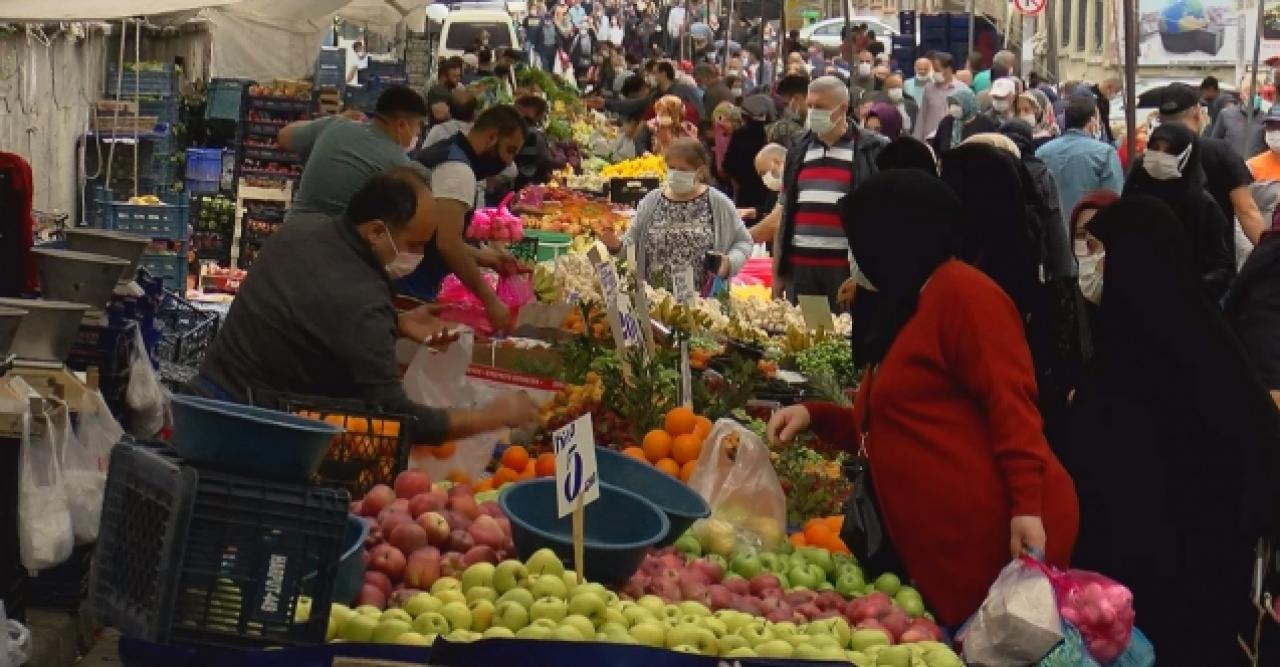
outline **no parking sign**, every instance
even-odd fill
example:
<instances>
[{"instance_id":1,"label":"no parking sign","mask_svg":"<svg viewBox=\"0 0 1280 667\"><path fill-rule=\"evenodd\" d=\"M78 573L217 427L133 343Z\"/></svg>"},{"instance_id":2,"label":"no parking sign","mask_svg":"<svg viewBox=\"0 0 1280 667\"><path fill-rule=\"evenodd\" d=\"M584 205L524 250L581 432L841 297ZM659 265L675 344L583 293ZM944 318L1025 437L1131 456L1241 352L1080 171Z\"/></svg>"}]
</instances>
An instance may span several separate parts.
<instances>
[{"instance_id":1,"label":"no parking sign","mask_svg":"<svg viewBox=\"0 0 1280 667\"><path fill-rule=\"evenodd\" d=\"M1032 17L1041 13L1047 7L1047 0L1011 0L1014 9L1022 15Z\"/></svg>"}]
</instances>

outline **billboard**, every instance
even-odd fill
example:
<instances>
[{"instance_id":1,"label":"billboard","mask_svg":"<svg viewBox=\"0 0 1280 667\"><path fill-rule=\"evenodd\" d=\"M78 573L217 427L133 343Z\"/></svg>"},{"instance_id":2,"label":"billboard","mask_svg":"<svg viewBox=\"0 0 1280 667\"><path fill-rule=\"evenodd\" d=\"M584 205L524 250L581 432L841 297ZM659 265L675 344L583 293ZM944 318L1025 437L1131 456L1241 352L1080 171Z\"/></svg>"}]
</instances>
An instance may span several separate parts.
<instances>
[{"instance_id":1,"label":"billboard","mask_svg":"<svg viewBox=\"0 0 1280 667\"><path fill-rule=\"evenodd\" d=\"M1246 32L1241 15L1234 8L1231 0L1138 0L1138 66L1235 66L1240 56ZM1116 16L1116 26L1125 25L1120 2L1112 3ZM1124 54L1124 41L1127 37L1121 28L1118 37L1120 54Z\"/></svg>"}]
</instances>

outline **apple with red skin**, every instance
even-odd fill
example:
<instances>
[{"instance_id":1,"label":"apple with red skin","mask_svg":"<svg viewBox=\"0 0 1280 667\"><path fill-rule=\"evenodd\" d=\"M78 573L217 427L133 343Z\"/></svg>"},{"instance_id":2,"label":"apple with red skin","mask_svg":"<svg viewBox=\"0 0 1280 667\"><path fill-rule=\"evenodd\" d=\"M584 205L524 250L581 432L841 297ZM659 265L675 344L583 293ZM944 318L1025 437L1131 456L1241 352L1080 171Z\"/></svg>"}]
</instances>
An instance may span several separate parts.
<instances>
[{"instance_id":1,"label":"apple with red skin","mask_svg":"<svg viewBox=\"0 0 1280 667\"><path fill-rule=\"evenodd\" d=\"M821 611L818 615L810 620L818 620L830 618L844 618L843 612L839 609L834 608Z\"/></svg>"},{"instance_id":2,"label":"apple with red skin","mask_svg":"<svg viewBox=\"0 0 1280 667\"><path fill-rule=\"evenodd\" d=\"M416 519L426 512L437 511L444 508L444 504L436 496L430 493L420 493L409 500L409 513Z\"/></svg>"},{"instance_id":3,"label":"apple with red skin","mask_svg":"<svg viewBox=\"0 0 1280 667\"><path fill-rule=\"evenodd\" d=\"M505 535L496 519L488 515L480 515L468 529L476 544L488 546L495 550L501 548Z\"/></svg>"},{"instance_id":4,"label":"apple with red skin","mask_svg":"<svg viewBox=\"0 0 1280 667\"><path fill-rule=\"evenodd\" d=\"M681 592L679 586L674 580L666 579L659 579L651 582L649 587L650 593L656 595L668 603L672 602L679 601L681 597Z\"/></svg>"},{"instance_id":5,"label":"apple with red skin","mask_svg":"<svg viewBox=\"0 0 1280 667\"><path fill-rule=\"evenodd\" d=\"M730 608L734 600L734 593L726 586L719 584L714 584L708 588L709 606L713 611Z\"/></svg>"},{"instance_id":6,"label":"apple with red skin","mask_svg":"<svg viewBox=\"0 0 1280 667\"><path fill-rule=\"evenodd\" d=\"M758 600L749 596L739 596L731 607L737 611L757 617L762 617L764 613Z\"/></svg>"},{"instance_id":7,"label":"apple with red skin","mask_svg":"<svg viewBox=\"0 0 1280 667\"><path fill-rule=\"evenodd\" d=\"M394 590L388 601L389 606L394 607L402 607L410 599L416 595L424 591L418 589L405 587L403 585Z\"/></svg>"},{"instance_id":8,"label":"apple with red skin","mask_svg":"<svg viewBox=\"0 0 1280 667\"><path fill-rule=\"evenodd\" d=\"M460 578L467 566L463 561L463 553L456 551L450 551L443 555L441 563L441 576Z\"/></svg>"},{"instance_id":9,"label":"apple with red skin","mask_svg":"<svg viewBox=\"0 0 1280 667\"><path fill-rule=\"evenodd\" d=\"M731 592L736 595L750 595L750 583L745 579L736 577L722 580L722 584Z\"/></svg>"},{"instance_id":10,"label":"apple with red skin","mask_svg":"<svg viewBox=\"0 0 1280 667\"><path fill-rule=\"evenodd\" d=\"M765 619L773 623L780 623L794 620L794 614L791 608L784 603L780 606L765 614Z\"/></svg>"},{"instance_id":11,"label":"apple with red skin","mask_svg":"<svg viewBox=\"0 0 1280 667\"><path fill-rule=\"evenodd\" d=\"M432 482L424 472L413 470L407 470L398 474L394 481L394 492L399 499L410 499L429 490Z\"/></svg>"},{"instance_id":12,"label":"apple with red skin","mask_svg":"<svg viewBox=\"0 0 1280 667\"><path fill-rule=\"evenodd\" d=\"M770 573L760 573L753 577L750 581L749 589L751 594L758 596L763 597L765 591L771 589L781 590L781 585L779 579L774 575Z\"/></svg>"},{"instance_id":13,"label":"apple with red skin","mask_svg":"<svg viewBox=\"0 0 1280 667\"><path fill-rule=\"evenodd\" d=\"M429 544L426 532L422 527L411 521L406 521L395 526L389 536L388 542L405 554L411 554Z\"/></svg>"},{"instance_id":14,"label":"apple with red skin","mask_svg":"<svg viewBox=\"0 0 1280 667\"><path fill-rule=\"evenodd\" d=\"M448 551L464 554L475 546L475 542L471 535L468 531L456 529L451 532L446 546Z\"/></svg>"},{"instance_id":15,"label":"apple with red skin","mask_svg":"<svg viewBox=\"0 0 1280 667\"><path fill-rule=\"evenodd\" d=\"M494 501L486 501L478 504L478 508L481 514L487 515L495 519L504 518L504 515L499 504Z\"/></svg>"},{"instance_id":16,"label":"apple with red skin","mask_svg":"<svg viewBox=\"0 0 1280 667\"><path fill-rule=\"evenodd\" d=\"M466 496L470 497L474 496L474 491L470 485L461 483L459 484L454 484L448 489L447 494L450 499L460 496Z\"/></svg>"},{"instance_id":17,"label":"apple with red skin","mask_svg":"<svg viewBox=\"0 0 1280 667\"><path fill-rule=\"evenodd\" d=\"M362 514L365 516L376 516L384 509L389 506L397 499L394 490L390 487L384 484L378 484L371 488L366 494L361 505Z\"/></svg>"},{"instance_id":18,"label":"apple with red skin","mask_svg":"<svg viewBox=\"0 0 1280 667\"><path fill-rule=\"evenodd\" d=\"M510 520L504 516L495 518L500 527L504 535L508 536L506 541L510 542L511 528Z\"/></svg>"},{"instance_id":19,"label":"apple with red skin","mask_svg":"<svg viewBox=\"0 0 1280 667\"><path fill-rule=\"evenodd\" d=\"M896 641L910 626L910 619L902 609L894 606L890 611L878 619L885 629L891 632Z\"/></svg>"},{"instance_id":20,"label":"apple with red skin","mask_svg":"<svg viewBox=\"0 0 1280 667\"><path fill-rule=\"evenodd\" d=\"M497 565L500 561L497 552L491 547L484 545L477 545L467 551L463 555L463 564L468 567L480 562L485 562Z\"/></svg>"},{"instance_id":21,"label":"apple with red skin","mask_svg":"<svg viewBox=\"0 0 1280 667\"><path fill-rule=\"evenodd\" d=\"M432 546L443 548L448 541L451 527L447 520L440 512L427 512L417 518L416 524L424 530L428 543Z\"/></svg>"},{"instance_id":22,"label":"apple with red skin","mask_svg":"<svg viewBox=\"0 0 1280 667\"><path fill-rule=\"evenodd\" d=\"M402 578L407 559L401 551L395 547L384 543L374 548L371 553L372 558L370 564L371 568L386 575L389 579L397 581Z\"/></svg>"},{"instance_id":23,"label":"apple with red skin","mask_svg":"<svg viewBox=\"0 0 1280 667\"><path fill-rule=\"evenodd\" d=\"M451 509L441 510L440 514L444 516L453 530L467 530L473 523L472 519L457 511Z\"/></svg>"},{"instance_id":24,"label":"apple with red skin","mask_svg":"<svg viewBox=\"0 0 1280 667\"><path fill-rule=\"evenodd\" d=\"M360 500L350 501L349 508L349 513L358 516L362 516L362 501Z\"/></svg>"},{"instance_id":25,"label":"apple with red skin","mask_svg":"<svg viewBox=\"0 0 1280 667\"><path fill-rule=\"evenodd\" d=\"M916 630L922 631L927 634L927 639L935 641L942 641L943 633L937 624L926 618L918 618L912 620L911 624L907 631Z\"/></svg>"},{"instance_id":26,"label":"apple with red skin","mask_svg":"<svg viewBox=\"0 0 1280 667\"><path fill-rule=\"evenodd\" d=\"M701 601L708 594L707 589L707 585L695 580L682 579L679 585L682 599L687 600Z\"/></svg>"},{"instance_id":27,"label":"apple with red skin","mask_svg":"<svg viewBox=\"0 0 1280 667\"><path fill-rule=\"evenodd\" d=\"M370 570L365 572L364 581L365 584L372 585L379 589L386 596L390 596L393 588L390 578L384 573L379 571Z\"/></svg>"},{"instance_id":28,"label":"apple with red skin","mask_svg":"<svg viewBox=\"0 0 1280 667\"><path fill-rule=\"evenodd\" d=\"M833 591L821 591L817 596L815 602L822 610L838 610L842 612L845 605L845 599L839 592Z\"/></svg>"},{"instance_id":29,"label":"apple with red skin","mask_svg":"<svg viewBox=\"0 0 1280 667\"><path fill-rule=\"evenodd\" d=\"M762 597L758 599L758 606L763 613L767 615L781 608L786 607L789 613L790 606L785 603L780 596L771 595L766 597Z\"/></svg>"},{"instance_id":30,"label":"apple with red skin","mask_svg":"<svg viewBox=\"0 0 1280 667\"><path fill-rule=\"evenodd\" d=\"M455 495L450 497L449 507L453 511L459 513L473 521L481 515L480 509L473 496L469 495Z\"/></svg>"},{"instance_id":31,"label":"apple with red skin","mask_svg":"<svg viewBox=\"0 0 1280 667\"><path fill-rule=\"evenodd\" d=\"M708 584L712 584L721 582L723 578L723 568L718 564L709 560L697 559L690 564L691 568L700 572Z\"/></svg>"},{"instance_id":32,"label":"apple with red skin","mask_svg":"<svg viewBox=\"0 0 1280 667\"><path fill-rule=\"evenodd\" d=\"M429 590L431 586L441 575L441 568L442 564L440 551L434 547L428 546L411 553L408 559L404 572L404 581L408 586L424 590Z\"/></svg>"},{"instance_id":33,"label":"apple with red skin","mask_svg":"<svg viewBox=\"0 0 1280 667\"><path fill-rule=\"evenodd\" d=\"M380 609L386 609L388 595L377 587L367 583L362 586L353 603L356 606L371 605Z\"/></svg>"},{"instance_id":34,"label":"apple with red skin","mask_svg":"<svg viewBox=\"0 0 1280 667\"><path fill-rule=\"evenodd\" d=\"M810 620L818 617L823 611L815 604L811 602L807 602L794 607L794 611L805 617L805 619Z\"/></svg>"},{"instance_id":35,"label":"apple with red skin","mask_svg":"<svg viewBox=\"0 0 1280 667\"><path fill-rule=\"evenodd\" d=\"M817 596L815 592L810 590L794 590L784 594L784 601L793 606L797 606L813 602L815 601Z\"/></svg>"},{"instance_id":36,"label":"apple with red skin","mask_svg":"<svg viewBox=\"0 0 1280 667\"><path fill-rule=\"evenodd\" d=\"M394 531L401 525L414 523L412 517L406 512L393 511L384 515L385 518L380 521L381 535L385 540L389 540Z\"/></svg>"}]
</instances>

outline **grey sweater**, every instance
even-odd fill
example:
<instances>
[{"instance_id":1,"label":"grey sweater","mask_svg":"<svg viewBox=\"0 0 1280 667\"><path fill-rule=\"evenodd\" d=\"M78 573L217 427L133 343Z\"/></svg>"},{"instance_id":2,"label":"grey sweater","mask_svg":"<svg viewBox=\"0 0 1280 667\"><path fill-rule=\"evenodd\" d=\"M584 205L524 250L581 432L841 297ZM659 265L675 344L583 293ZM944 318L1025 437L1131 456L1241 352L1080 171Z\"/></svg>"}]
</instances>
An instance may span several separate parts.
<instances>
[{"instance_id":1,"label":"grey sweater","mask_svg":"<svg viewBox=\"0 0 1280 667\"><path fill-rule=\"evenodd\" d=\"M201 366L200 373L235 401L272 407L272 393L279 393L361 400L384 411L407 416L412 443L442 443L447 429L447 412L413 403L404 392L395 353L397 319L388 275L350 223L318 214L302 214L284 224L264 245ZM195 386L195 392L210 395L210 388Z\"/></svg>"},{"instance_id":2,"label":"grey sweater","mask_svg":"<svg viewBox=\"0 0 1280 667\"><path fill-rule=\"evenodd\" d=\"M730 263L730 276L736 275L750 256L752 249L752 241L745 225L739 217L733 201L717 190L709 187L708 191L712 216L711 223L714 233L714 251L726 255ZM654 215L659 199L664 196L662 187L647 194L639 203L634 217L622 240L624 245L635 245L636 275L647 276L647 245L644 241L649 228L654 223Z\"/></svg>"}]
</instances>

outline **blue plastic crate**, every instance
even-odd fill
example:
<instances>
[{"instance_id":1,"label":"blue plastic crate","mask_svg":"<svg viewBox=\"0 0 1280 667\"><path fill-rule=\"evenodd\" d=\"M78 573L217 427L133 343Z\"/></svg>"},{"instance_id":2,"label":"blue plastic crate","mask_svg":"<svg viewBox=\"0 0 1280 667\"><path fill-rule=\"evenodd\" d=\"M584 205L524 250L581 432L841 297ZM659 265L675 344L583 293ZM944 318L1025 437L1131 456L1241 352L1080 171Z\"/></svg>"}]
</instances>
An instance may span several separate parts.
<instances>
[{"instance_id":1,"label":"blue plastic crate","mask_svg":"<svg viewBox=\"0 0 1280 667\"><path fill-rule=\"evenodd\" d=\"M188 148L186 152L186 166L184 176L187 180L204 181L211 181L216 182L220 180L222 168L222 149Z\"/></svg>"},{"instance_id":2,"label":"blue plastic crate","mask_svg":"<svg viewBox=\"0 0 1280 667\"><path fill-rule=\"evenodd\" d=\"M189 194L215 194L221 191L221 180L205 181L186 179L183 185L184 190Z\"/></svg>"},{"instance_id":3,"label":"blue plastic crate","mask_svg":"<svg viewBox=\"0 0 1280 667\"><path fill-rule=\"evenodd\" d=\"M179 121L179 100L175 97L162 99L144 99L139 101L139 116L155 116L160 124L170 125Z\"/></svg>"},{"instance_id":4,"label":"blue plastic crate","mask_svg":"<svg viewBox=\"0 0 1280 667\"><path fill-rule=\"evenodd\" d=\"M180 291L185 294L186 288L187 258L185 250L185 243L181 252L167 253L145 253L138 265L154 278L162 280L166 289Z\"/></svg>"},{"instance_id":5,"label":"blue plastic crate","mask_svg":"<svg viewBox=\"0 0 1280 667\"><path fill-rule=\"evenodd\" d=\"M122 74L118 72L116 63L108 63L104 87L105 94L112 97L119 96L124 98L141 97L174 97L177 93L177 79L175 66L171 63L164 66L163 70L137 72L126 69Z\"/></svg>"},{"instance_id":6,"label":"blue plastic crate","mask_svg":"<svg viewBox=\"0 0 1280 667\"><path fill-rule=\"evenodd\" d=\"M187 234L187 222L188 204L184 201L177 204L137 205L114 201L108 203L106 209L107 228L118 231L171 240L185 239Z\"/></svg>"},{"instance_id":7,"label":"blue plastic crate","mask_svg":"<svg viewBox=\"0 0 1280 667\"><path fill-rule=\"evenodd\" d=\"M209 83L205 113L205 120L216 120L237 121L241 115L242 100L246 87L252 82L244 79L233 79L215 78Z\"/></svg>"}]
</instances>

